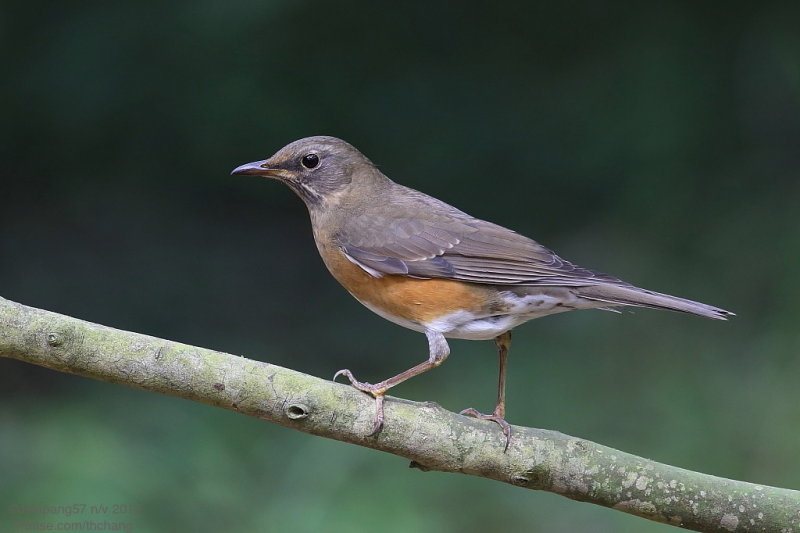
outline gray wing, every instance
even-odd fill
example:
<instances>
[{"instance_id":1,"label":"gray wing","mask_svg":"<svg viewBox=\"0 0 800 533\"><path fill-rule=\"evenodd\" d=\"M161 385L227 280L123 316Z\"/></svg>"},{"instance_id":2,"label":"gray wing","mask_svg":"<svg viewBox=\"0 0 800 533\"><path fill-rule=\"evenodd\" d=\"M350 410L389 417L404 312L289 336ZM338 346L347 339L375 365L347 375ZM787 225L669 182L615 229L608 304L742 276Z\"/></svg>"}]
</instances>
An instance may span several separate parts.
<instances>
[{"instance_id":1,"label":"gray wing","mask_svg":"<svg viewBox=\"0 0 800 533\"><path fill-rule=\"evenodd\" d=\"M498 225L474 218L442 202L407 188L415 194L399 205L383 206L349 217L348 225L336 236L340 246L353 262L378 275L393 274L421 278L444 278L470 282L503 285L530 285L585 286L600 283L627 284L613 277L576 266L562 259L550 250L530 239ZM409 211L415 212L418 216L408 217Z\"/></svg>"}]
</instances>

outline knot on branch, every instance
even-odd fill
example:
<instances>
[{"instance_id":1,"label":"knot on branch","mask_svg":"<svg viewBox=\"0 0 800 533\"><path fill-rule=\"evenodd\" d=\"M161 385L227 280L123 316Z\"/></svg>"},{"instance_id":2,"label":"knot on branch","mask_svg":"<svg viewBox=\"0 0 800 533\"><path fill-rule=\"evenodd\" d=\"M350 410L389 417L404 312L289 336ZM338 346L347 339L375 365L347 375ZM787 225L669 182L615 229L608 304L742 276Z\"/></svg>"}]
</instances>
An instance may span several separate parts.
<instances>
[{"instance_id":1,"label":"knot on branch","mask_svg":"<svg viewBox=\"0 0 800 533\"><path fill-rule=\"evenodd\" d=\"M310 408L304 404L300 403L291 403L285 406L284 412L289 419L296 420L307 418L310 412Z\"/></svg>"},{"instance_id":2,"label":"knot on branch","mask_svg":"<svg viewBox=\"0 0 800 533\"><path fill-rule=\"evenodd\" d=\"M539 464L521 472L511 475L509 481L513 485L538 490L543 490L548 488L552 483L552 476L549 468L543 464Z\"/></svg>"},{"instance_id":3,"label":"knot on branch","mask_svg":"<svg viewBox=\"0 0 800 533\"><path fill-rule=\"evenodd\" d=\"M64 342L63 335L58 332L51 332L47 334L47 344L52 347L56 347L61 346Z\"/></svg>"},{"instance_id":4,"label":"knot on branch","mask_svg":"<svg viewBox=\"0 0 800 533\"><path fill-rule=\"evenodd\" d=\"M83 344L83 337L75 328L65 327L58 329L54 329L41 333L44 343L54 355L58 359L68 364L70 359L78 356L80 346Z\"/></svg>"}]
</instances>

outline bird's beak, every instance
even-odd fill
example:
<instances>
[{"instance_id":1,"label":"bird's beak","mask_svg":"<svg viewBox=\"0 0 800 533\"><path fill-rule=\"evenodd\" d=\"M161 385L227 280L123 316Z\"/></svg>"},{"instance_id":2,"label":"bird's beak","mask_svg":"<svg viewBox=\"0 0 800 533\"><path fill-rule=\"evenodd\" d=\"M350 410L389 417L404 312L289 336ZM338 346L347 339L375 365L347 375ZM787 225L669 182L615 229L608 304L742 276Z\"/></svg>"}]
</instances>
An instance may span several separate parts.
<instances>
[{"instance_id":1,"label":"bird's beak","mask_svg":"<svg viewBox=\"0 0 800 533\"><path fill-rule=\"evenodd\" d=\"M236 167L231 173L231 175L252 175L278 179L287 178L287 171L280 168L271 167L269 160L263 160L249 163Z\"/></svg>"}]
</instances>

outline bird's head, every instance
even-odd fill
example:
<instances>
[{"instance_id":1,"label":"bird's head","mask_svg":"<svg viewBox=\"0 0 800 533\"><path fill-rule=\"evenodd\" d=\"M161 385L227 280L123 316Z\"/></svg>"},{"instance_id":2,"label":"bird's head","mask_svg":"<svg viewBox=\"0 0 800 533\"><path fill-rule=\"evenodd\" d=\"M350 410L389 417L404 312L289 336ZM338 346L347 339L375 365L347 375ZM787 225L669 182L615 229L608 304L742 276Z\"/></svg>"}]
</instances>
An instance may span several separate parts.
<instances>
[{"instance_id":1,"label":"bird's head","mask_svg":"<svg viewBox=\"0 0 800 533\"><path fill-rule=\"evenodd\" d=\"M338 138L326 136L314 136L295 141L282 148L270 158L241 165L232 171L232 175L253 175L276 179L284 183L302 198L310 209L323 206L355 189L361 190L369 194L367 189L387 179L377 169L372 162L351 145Z\"/></svg>"}]
</instances>

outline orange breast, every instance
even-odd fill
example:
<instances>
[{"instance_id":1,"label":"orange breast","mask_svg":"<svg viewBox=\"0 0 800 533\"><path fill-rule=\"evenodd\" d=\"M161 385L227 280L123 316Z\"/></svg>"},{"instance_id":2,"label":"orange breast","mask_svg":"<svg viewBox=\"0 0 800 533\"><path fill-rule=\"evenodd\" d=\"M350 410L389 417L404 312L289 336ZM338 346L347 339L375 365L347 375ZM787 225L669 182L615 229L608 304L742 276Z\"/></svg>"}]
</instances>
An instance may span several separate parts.
<instances>
[{"instance_id":1,"label":"orange breast","mask_svg":"<svg viewBox=\"0 0 800 533\"><path fill-rule=\"evenodd\" d=\"M385 275L379 278L374 277L347 259L343 252L337 248L332 247L320 248L320 252L326 265L334 277L355 297L361 302L382 310L384 313L423 325L455 311L464 310L472 312L479 312L491 305L492 297L488 288L473 284L444 279L417 279L399 275Z\"/></svg>"}]
</instances>

